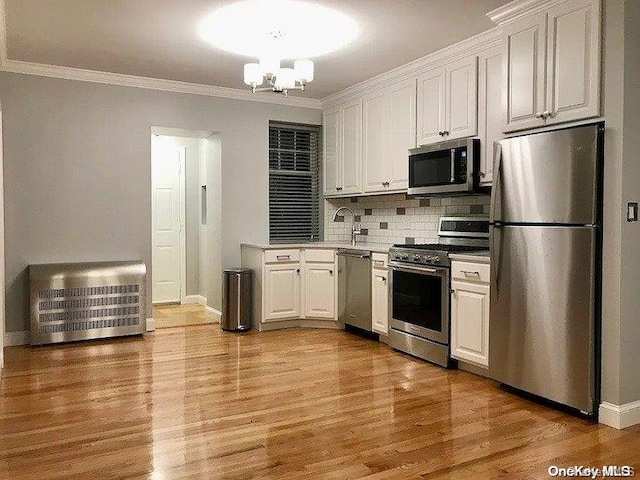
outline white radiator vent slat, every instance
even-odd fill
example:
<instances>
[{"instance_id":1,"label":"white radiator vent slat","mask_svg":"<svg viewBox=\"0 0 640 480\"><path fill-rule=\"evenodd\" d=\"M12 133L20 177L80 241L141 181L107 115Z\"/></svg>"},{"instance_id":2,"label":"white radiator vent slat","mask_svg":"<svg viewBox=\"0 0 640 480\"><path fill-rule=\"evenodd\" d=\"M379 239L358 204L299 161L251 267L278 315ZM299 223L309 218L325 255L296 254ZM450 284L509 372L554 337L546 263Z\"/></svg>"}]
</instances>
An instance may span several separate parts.
<instances>
[{"instance_id":1,"label":"white radiator vent slat","mask_svg":"<svg viewBox=\"0 0 640 480\"><path fill-rule=\"evenodd\" d=\"M50 343L144 333L146 326L146 296L145 292L146 270L143 262L109 262L105 263L36 265L29 266L31 290L31 344Z\"/></svg>"}]
</instances>

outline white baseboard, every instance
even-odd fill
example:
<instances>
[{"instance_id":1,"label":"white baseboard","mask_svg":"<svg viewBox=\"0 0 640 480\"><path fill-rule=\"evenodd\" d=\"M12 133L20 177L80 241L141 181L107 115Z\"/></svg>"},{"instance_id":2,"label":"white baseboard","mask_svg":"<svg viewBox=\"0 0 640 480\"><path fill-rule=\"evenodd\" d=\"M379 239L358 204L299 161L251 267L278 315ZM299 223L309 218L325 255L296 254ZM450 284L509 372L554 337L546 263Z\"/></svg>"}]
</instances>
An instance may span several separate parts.
<instances>
[{"instance_id":1,"label":"white baseboard","mask_svg":"<svg viewBox=\"0 0 640 480\"><path fill-rule=\"evenodd\" d=\"M618 429L623 429L635 425L640 424L640 401L633 402L621 405L617 405L606 402L601 403L599 410L599 422L608 426Z\"/></svg>"},{"instance_id":2,"label":"white baseboard","mask_svg":"<svg viewBox=\"0 0 640 480\"><path fill-rule=\"evenodd\" d=\"M5 332L4 337L4 347L18 346L30 344L30 331L28 330L23 331Z\"/></svg>"},{"instance_id":3,"label":"white baseboard","mask_svg":"<svg viewBox=\"0 0 640 480\"><path fill-rule=\"evenodd\" d=\"M146 332L151 332L155 331L156 328L155 321L152 317L150 317L146 319Z\"/></svg>"},{"instance_id":4,"label":"white baseboard","mask_svg":"<svg viewBox=\"0 0 640 480\"><path fill-rule=\"evenodd\" d=\"M216 323L220 323L221 321L221 317L222 315L220 311L213 308L205 305L205 311L209 316L213 317Z\"/></svg>"},{"instance_id":5,"label":"white baseboard","mask_svg":"<svg viewBox=\"0 0 640 480\"><path fill-rule=\"evenodd\" d=\"M201 295L186 295L184 299L184 304L198 304L204 306L208 305L207 304L207 298Z\"/></svg>"}]
</instances>

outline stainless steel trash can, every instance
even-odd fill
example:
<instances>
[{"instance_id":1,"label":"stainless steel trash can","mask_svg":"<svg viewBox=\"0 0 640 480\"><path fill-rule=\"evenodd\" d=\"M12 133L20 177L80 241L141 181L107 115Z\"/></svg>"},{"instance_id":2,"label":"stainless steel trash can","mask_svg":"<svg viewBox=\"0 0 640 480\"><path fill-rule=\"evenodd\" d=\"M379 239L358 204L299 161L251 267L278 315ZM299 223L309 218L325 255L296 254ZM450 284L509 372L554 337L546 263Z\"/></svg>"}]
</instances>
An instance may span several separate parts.
<instances>
[{"instance_id":1,"label":"stainless steel trash can","mask_svg":"<svg viewBox=\"0 0 640 480\"><path fill-rule=\"evenodd\" d=\"M223 309L221 323L221 329L228 331L245 331L250 329L252 324L252 270L245 268L230 268L224 270L223 287Z\"/></svg>"}]
</instances>

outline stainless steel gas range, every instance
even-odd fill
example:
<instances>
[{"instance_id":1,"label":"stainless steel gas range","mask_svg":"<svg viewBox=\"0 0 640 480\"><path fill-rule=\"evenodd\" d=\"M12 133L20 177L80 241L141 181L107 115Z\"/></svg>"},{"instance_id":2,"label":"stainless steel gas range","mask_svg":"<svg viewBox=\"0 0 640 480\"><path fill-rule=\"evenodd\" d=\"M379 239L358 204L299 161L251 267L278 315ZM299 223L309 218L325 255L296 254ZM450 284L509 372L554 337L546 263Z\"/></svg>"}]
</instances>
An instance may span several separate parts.
<instances>
[{"instance_id":1,"label":"stainless steel gas range","mask_svg":"<svg viewBox=\"0 0 640 480\"><path fill-rule=\"evenodd\" d=\"M440 217L439 222L439 244L395 245L390 249L389 256L390 277L389 288L389 344L393 348L448 368L452 363L450 359L450 253L476 252L489 249L489 222L487 218L477 217Z\"/></svg>"}]
</instances>

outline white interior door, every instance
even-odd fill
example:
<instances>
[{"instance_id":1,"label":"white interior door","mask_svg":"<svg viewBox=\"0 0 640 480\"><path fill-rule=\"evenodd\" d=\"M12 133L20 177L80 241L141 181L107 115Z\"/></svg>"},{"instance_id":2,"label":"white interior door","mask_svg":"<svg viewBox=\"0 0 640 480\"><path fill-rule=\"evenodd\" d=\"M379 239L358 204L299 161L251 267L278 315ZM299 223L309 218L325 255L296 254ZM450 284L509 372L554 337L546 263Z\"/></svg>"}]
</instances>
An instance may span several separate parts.
<instances>
[{"instance_id":1,"label":"white interior door","mask_svg":"<svg viewBox=\"0 0 640 480\"><path fill-rule=\"evenodd\" d=\"M184 243L183 239L184 211L184 172L186 153L186 147L175 145L170 138L155 136L152 143L152 232L153 239L152 262L152 280L153 284L152 297L153 303L181 302L182 293L182 281L183 253Z\"/></svg>"}]
</instances>

